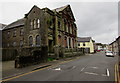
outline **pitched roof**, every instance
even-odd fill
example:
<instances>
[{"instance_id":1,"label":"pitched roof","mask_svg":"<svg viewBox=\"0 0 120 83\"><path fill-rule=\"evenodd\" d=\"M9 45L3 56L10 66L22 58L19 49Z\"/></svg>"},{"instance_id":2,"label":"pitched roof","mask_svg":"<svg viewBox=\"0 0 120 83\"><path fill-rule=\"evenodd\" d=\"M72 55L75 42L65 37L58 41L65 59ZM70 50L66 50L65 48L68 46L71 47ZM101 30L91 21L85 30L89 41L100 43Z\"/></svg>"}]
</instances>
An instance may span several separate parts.
<instances>
[{"instance_id":1,"label":"pitched roof","mask_svg":"<svg viewBox=\"0 0 120 83\"><path fill-rule=\"evenodd\" d=\"M8 29L12 28L23 25L25 24L24 20L25 22L25 18L21 18L23 19L20 19L6 26L4 29Z\"/></svg>"},{"instance_id":2,"label":"pitched roof","mask_svg":"<svg viewBox=\"0 0 120 83\"><path fill-rule=\"evenodd\" d=\"M70 5L65 5L67 6L63 6L59 8L57 8L52 11L56 11L55 10L58 12L62 11L68 6Z\"/></svg>"},{"instance_id":3,"label":"pitched roof","mask_svg":"<svg viewBox=\"0 0 120 83\"><path fill-rule=\"evenodd\" d=\"M89 42L91 38L92 37L78 37L78 40L76 41L81 42Z\"/></svg>"}]
</instances>

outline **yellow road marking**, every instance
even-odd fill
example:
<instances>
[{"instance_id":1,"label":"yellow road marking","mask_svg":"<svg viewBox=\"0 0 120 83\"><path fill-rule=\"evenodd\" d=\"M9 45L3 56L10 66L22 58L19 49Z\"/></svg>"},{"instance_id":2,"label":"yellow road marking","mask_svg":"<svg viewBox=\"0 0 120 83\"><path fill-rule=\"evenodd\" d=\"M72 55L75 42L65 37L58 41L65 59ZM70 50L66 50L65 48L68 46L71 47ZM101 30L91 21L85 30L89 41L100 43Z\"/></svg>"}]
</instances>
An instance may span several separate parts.
<instances>
[{"instance_id":1,"label":"yellow road marking","mask_svg":"<svg viewBox=\"0 0 120 83\"><path fill-rule=\"evenodd\" d=\"M1 80L0 81L7 81L17 78L30 74L34 72L35 72L46 69L52 67L56 66L60 64L66 63L71 61L76 60L76 58L68 61L64 61L60 63L59 63L56 65L51 66L40 69L36 70L26 73L13 77L7 79ZM78 58L77 57L77 59L78 59Z\"/></svg>"},{"instance_id":2,"label":"yellow road marking","mask_svg":"<svg viewBox=\"0 0 120 83\"><path fill-rule=\"evenodd\" d=\"M117 77L118 81L117 79L118 83L120 83L120 79L119 75L118 64L116 66L117 69L116 70L118 74L117 73Z\"/></svg>"},{"instance_id":3,"label":"yellow road marking","mask_svg":"<svg viewBox=\"0 0 120 83\"><path fill-rule=\"evenodd\" d=\"M116 83L120 83L120 79L118 67L118 64L115 64L115 81Z\"/></svg>"},{"instance_id":4,"label":"yellow road marking","mask_svg":"<svg viewBox=\"0 0 120 83\"><path fill-rule=\"evenodd\" d=\"M117 83L116 71L116 63L115 65L115 71L114 69L115 77L115 82Z\"/></svg>"},{"instance_id":5,"label":"yellow road marking","mask_svg":"<svg viewBox=\"0 0 120 83\"><path fill-rule=\"evenodd\" d=\"M1 81L8 81L13 79L18 78L22 76L27 75L31 73L39 71L47 68L52 67L50 66L45 68L44 68L33 71L26 73L13 77L3 80Z\"/></svg>"}]
</instances>

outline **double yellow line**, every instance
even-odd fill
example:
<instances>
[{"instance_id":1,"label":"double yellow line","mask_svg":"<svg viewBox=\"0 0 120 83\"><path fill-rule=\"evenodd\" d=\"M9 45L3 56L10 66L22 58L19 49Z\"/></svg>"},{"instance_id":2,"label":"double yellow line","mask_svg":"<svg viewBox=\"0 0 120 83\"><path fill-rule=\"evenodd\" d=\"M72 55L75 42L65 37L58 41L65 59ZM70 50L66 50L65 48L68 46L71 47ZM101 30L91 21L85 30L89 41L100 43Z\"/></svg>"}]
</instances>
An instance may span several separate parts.
<instances>
[{"instance_id":1,"label":"double yellow line","mask_svg":"<svg viewBox=\"0 0 120 83\"><path fill-rule=\"evenodd\" d=\"M115 81L116 83L120 83L120 79L119 72L118 64L115 64Z\"/></svg>"},{"instance_id":2,"label":"double yellow line","mask_svg":"<svg viewBox=\"0 0 120 83\"><path fill-rule=\"evenodd\" d=\"M17 78L30 74L38 71L43 70L48 68L57 66L61 64L69 62L80 58L76 58L71 60L65 61L64 61L55 65L47 67L40 69L28 72L29 73L26 73L16 76L9 78L1 80L0 81L0 82L7 81Z\"/></svg>"}]
</instances>

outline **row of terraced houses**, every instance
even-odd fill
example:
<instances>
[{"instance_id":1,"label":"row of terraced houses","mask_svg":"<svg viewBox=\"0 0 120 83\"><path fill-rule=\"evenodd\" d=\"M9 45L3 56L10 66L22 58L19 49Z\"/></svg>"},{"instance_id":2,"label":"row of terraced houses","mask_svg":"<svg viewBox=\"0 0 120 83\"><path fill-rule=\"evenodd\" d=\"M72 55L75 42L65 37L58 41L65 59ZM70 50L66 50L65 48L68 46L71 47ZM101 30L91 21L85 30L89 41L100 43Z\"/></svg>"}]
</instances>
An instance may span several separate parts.
<instances>
[{"instance_id":1,"label":"row of terraced houses","mask_svg":"<svg viewBox=\"0 0 120 83\"><path fill-rule=\"evenodd\" d=\"M117 39L116 37L116 40L111 43L107 46L109 48L107 49L111 51L116 55L118 55L118 59L119 69L120 71L120 35Z\"/></svg>"}]
</instances>

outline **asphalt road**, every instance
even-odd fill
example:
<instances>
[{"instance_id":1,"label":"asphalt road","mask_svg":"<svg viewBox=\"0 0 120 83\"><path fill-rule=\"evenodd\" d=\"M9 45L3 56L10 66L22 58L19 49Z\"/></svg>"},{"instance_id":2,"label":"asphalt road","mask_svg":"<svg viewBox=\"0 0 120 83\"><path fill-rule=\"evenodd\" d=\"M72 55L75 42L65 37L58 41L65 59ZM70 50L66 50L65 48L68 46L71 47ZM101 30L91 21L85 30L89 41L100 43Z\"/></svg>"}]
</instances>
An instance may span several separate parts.
<instances>
[{"instance_id":1,"label":"asphalt road","mask_svg":"<svg viewBox=\"0 0 120 83\"><path fill-rule=\"evenodd\" d=\"M115 70L115 65L117 62L117 56L113 57L106 57L104 52L100 52L98 53L92 54L84 56L81 56L77 59L67 62L50 67L42 69L39 70L34 72L35 71L32 71L28 74L27 74L20 76L13 78L15 79L8 80L11 81L115 81L115 75L114 68Z\"/></svg>"}]
</instances>

